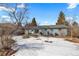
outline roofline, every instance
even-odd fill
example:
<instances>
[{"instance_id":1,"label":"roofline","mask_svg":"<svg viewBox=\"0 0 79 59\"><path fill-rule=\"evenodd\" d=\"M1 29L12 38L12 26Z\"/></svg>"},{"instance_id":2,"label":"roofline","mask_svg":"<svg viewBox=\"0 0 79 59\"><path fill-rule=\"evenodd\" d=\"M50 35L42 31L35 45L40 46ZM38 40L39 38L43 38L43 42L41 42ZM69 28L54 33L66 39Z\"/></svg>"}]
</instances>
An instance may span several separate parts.
<instances>
[{"instance_id":1,"label":"roofline","mask_svg":"<svg viewBox=\"0 0 79 59\"><path fill-rule=\"evenodd\" d=\"M40 26L28 27L25 29L68 29L68 26L62 25L42 25ZM44 28L44 26L45 26L45 27Z\"/></svg>"}]
</instances>

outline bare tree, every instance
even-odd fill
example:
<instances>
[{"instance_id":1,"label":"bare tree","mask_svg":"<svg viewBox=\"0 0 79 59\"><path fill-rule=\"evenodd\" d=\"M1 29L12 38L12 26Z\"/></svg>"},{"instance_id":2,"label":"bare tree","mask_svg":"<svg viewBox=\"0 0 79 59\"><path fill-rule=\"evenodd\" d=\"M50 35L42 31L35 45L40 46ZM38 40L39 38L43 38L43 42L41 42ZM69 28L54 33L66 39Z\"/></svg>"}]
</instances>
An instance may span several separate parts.
<instances>
[{"instance_id":1,"label":"bare tree","mask_svg":"<svg viewBox=\"0 0 79 59\"><path fill-rule=\"evenodd\" d=\"M0 4L0 10L2 8L3 11L4 9L4 13L5 11L10 18L12 23L15 23L19 26L13 28L17 28L15 30L11 29L12 28L5 26L4 29L2 25L2 29L0 31L1 31L0 35L1 33L0 38L0 46L1 44L3 49L11 48L11 47L15 41L12 39L12 33L20 26L22 26L23 22L26 22L27 20L27 12L28 8L27 10L27 4L10 4L12 5L5 3L7 4Z\"/></svg>"},{"instance_id":2,"label":"bare tree","mask_svg":"<svg viewBox=\"0 0 79 59\"><path fill-rule=\"evenodd\" d=\"M12 39L12 34L10 34L11 30L10 32L11 28L7 27L2 27L0 30L0 44L1 48L5 49L10 48L11 48L11 47L15 41Z\"/></svg>"},{"instance_id":3,"label":"bare tree","mask_svg":"<svg viewBox=\"0 0 79 59\"><path fill-rule=\"evenodd\" d=\"M16 3L12 5L11 5L7 3L5 4L0 4L1 7L5 7L3 8L7 10L3 10L6 11L8 15L9 15L12 22L17 24L18 26L22 26L23 22L25 22L27 19L28 18L27 15L28 11L27 13L28 7L27 9L27 4L19 3L18 4Z\"/></svg>"},{"instance_id":4,"label":"bare tree","mask_svg":"<svg viewBox=\"0 0 79 59\"><path fill-rule=\"evenodd\" d=\"M73 26L74 21L75 23L76 18L74 17L71 18L73 19L68 19L69 27L71 40L73 39L74 33L75 32L79 33L76 31L79 29L77 27Z\"/></svg>"}]
</instances>

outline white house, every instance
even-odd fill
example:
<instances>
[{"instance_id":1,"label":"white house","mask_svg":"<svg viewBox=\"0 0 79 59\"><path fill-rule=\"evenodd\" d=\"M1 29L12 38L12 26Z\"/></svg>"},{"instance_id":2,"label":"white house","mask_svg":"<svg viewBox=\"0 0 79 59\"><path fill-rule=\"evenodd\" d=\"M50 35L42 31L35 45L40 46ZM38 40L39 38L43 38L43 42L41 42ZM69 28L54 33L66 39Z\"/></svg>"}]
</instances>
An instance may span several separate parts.
<instances>
[{"instance_id":1,"label":"white house","mask_svg":"<svg viewBox=\"0 0 79 59\"><path fill-rule=\"evenodd\" d=\"M30 27L26 27L26 31L27 30L30 32L28 33L34 34L39 33L37 34L48 36L46 35L59 36L66 36L68 33L68 27L64 25L41 25L43 26Z\"/></svg>"}]
</instances>

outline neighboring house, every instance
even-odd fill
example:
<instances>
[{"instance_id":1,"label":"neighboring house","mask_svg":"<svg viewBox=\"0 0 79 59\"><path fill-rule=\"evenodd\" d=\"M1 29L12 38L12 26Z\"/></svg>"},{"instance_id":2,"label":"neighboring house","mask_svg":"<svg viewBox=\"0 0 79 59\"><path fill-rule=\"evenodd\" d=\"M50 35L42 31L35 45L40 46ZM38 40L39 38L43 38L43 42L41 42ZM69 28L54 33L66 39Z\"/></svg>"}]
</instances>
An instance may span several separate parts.
<instances>
[{"instance_id":1,"label":"neighboring house","mask_svg":"<svg viewBox=\"0 0 79 59\"><path fill-rule=\"evenodd\" d=\"M38 33L42 35L46 35L59 36L66 36L68 33L68 27L64 25L42 25L44 26L39 26L33 27L29 26L31 27L26 27L26 31L27 31L32 34L33 34L36 33L34 34Z\"/></svg>"}]
</instances>

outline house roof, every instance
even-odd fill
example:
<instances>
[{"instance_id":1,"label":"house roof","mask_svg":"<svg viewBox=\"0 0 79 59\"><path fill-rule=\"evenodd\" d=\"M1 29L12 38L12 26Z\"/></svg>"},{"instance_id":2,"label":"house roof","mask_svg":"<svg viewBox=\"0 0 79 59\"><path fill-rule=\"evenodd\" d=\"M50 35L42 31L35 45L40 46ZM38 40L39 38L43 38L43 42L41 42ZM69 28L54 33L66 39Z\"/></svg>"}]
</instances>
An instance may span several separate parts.
<instances>
[{"instance_id":1,"label":"house roof","mask_svg":"<svg viewBox=\"0 0 79 59\"><path fill-rule=\"evenodd\" d=\"M65 29L63 28L67 29L68 27L69 26L61 25L40 25L42 26L38 26L34 27L36 26L32 27L26 27L26 29Z\"/></svg>"},{"instance_id":2,"label":"house roof","mask_svg":"<svg viewBox=\"0 0 79 59\"><path fill-rule=\"evenodd\" d=\"M63 25L42 25L44 26L39 26L39 28L48 28L52 29L52 28L56 29L61 28L69 28L67 26Z\"/></svg>"}]
</instances>

